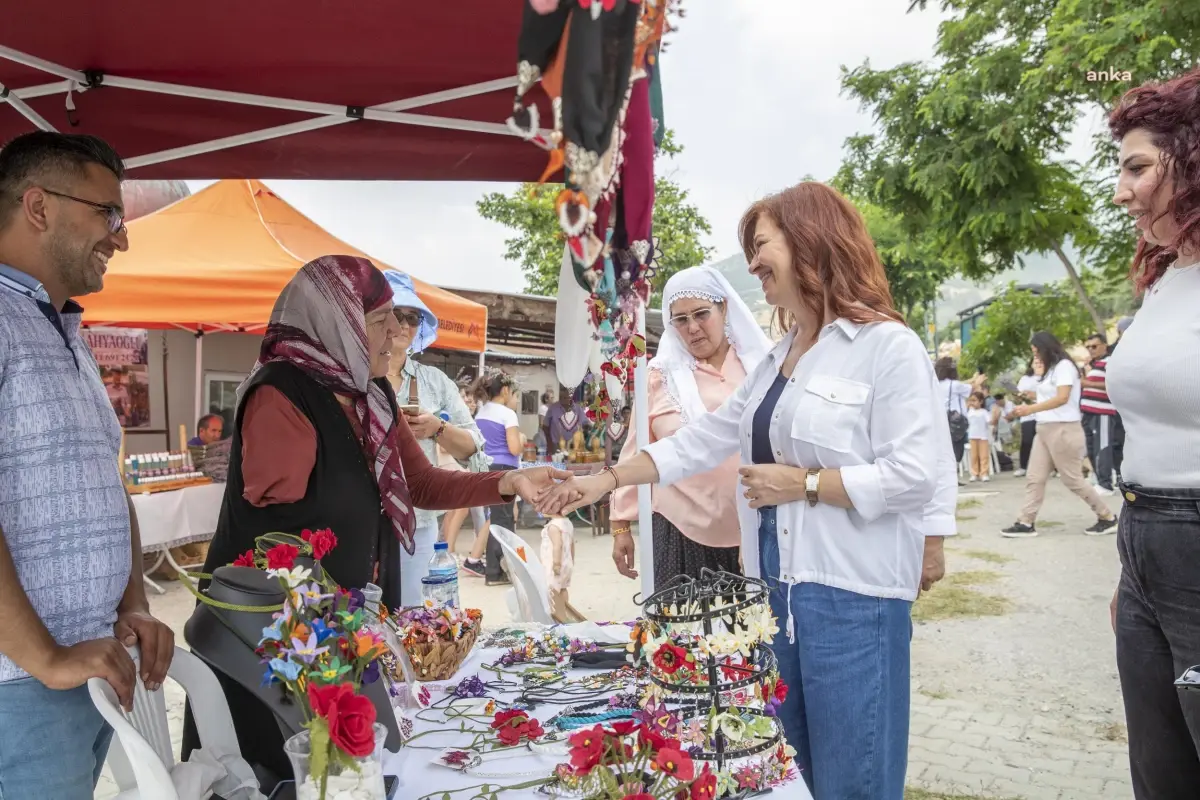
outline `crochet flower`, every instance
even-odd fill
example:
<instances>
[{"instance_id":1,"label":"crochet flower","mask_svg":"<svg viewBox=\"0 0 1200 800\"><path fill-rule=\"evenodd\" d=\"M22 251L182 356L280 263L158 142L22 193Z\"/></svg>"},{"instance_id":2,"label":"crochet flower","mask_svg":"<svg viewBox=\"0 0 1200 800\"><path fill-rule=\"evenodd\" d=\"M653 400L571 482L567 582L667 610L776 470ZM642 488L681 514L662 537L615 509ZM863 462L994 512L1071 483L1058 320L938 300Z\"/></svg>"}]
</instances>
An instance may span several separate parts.
<instances>
[{"instance_id":1,"label":"crochet flower","mask_svg":"<svg viewBox=\"0 0 1200 800\"><path fill-rule=\"evenodd\" d=\"M266 552L266 557L268 569L273 570L277 570L281 569L290 570L293 568L295 561L299 554L299 550L295 546L284 543L276 545Z\"/></svg>"},{"instance_id":2,"label":"crochet flower","mask_svg":"<svg viewBox=\"0 0 1200 800\"><path fill-rule=\"evenodd\" d=\"M604 749L604 734L600 725L592 728L580 731L572 735L569 739L571 747L570 762L577 774L588 774L600 762Z\"/></svg>"},{"instance_id":3,"label":"crochet flower","mask_svg":"<svg viewBox=\"0 0 1200 800\"><path fill-rule=\"evenodd\" d=\"M326 528L316 531L305 529L301 535L302 540L308 543L312 549L312 555L315 560L320 560L332 550L337 544L337 537L333 533L331 529Z\"/></svg>"},{"instance_id":4,"label":"crochet flower","mask_svg":"<svg viewBox=\"0 0 1200 800\"><path fill-rule=\"evenodd\" d=\"M655 767L662 772L671 776L682 782L687 782L692 780L695 774L694 763L689 755L679 750L670 748L659 749L654 761Z\"/></svg>"},{"instance_id":5,"label":"crochet flower","mask_svg":"<svg viewBox=\"0 0 1200 800\"><path fill-rule=\"evenodd\" d=\"M706 763L700 773L690 787L690 800L715 800L717 789L717 776L711 771L710 766Z\"/></svg>"},{"instance_id":6,"label":"crochet flower","mask_svg":"<svg viewBox=\"0 0 1200 800\"><path fill-rule=\"evenodd\" d=\"M295 681L299 675L301 670L301 664L294 661L276 658L269 661L269 669L278 676L290 681Z\"/></svg>"},{"instance_id":7,"label":"crochet flower","mask_svg":"<svg viewBox=\"0 0 1200 800\"><path fill-rule=\"evenodd\" d=\"M299 638L292 638L292 654L297 658L310 665L319 655L328 651L328 647L318 647L317 634L311 633L306 641Z\"/></svg>"},{"instance_id":8,"label":"crochet flower","mask_svg":"<svg viewBox=\"0 0 1200 800\"><path fill-rule=\"evenodd\" d=\"M306 581L311 575L311 569L300 566L293 566L290 562L286 567L282 566L270 569L269 574L286 582L289 589L295 589Z\"/></svg>"},{"instance_id":9,"label":"crochet flower","mask_svg":"<svg viewBox=\"0 0 1200 800\"><path fill-rule=\"evenodd\" d=\"M664 643L655 651L652 659L654 664L665 673L672 675L685 665L688 654L685 649L669 643Z\"/></svg>"},{"instance_id":10,"label":"crochet flower","mask_svg":"<svg viewBox=\"0 0 1200 800\"><path fill-rule=\"evenodd\" d=\"M231 566L248 567L252 568L256 567L253 550L248 550L244 553L236 558Z\"/></svg>"}]
</instances>

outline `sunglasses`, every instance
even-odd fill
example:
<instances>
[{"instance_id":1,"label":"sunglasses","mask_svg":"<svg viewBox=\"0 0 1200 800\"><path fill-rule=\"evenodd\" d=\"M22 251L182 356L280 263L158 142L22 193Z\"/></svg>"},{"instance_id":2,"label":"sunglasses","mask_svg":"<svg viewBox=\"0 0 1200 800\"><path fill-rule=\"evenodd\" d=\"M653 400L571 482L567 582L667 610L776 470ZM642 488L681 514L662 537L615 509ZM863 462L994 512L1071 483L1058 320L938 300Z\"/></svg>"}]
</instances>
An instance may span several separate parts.
<instances>
[{"instance_id":1,"label":"sunglasses","mask_svg":"<svg viewBox=\"0 0 1200 800\"><path fill-rule=\"evenodd\" d=\"M670 317L670 322L675 328L680 329L687 327L693 319L701 325L708 321L717 306L709 306L690 313L681 314Z\"/></svg>"},{"instance_id":2,"label":"sunglasses","mask_svg":"<svg viewBox=\"0 0 1200 800\"><path fill-rule=\"evenodd\" d=\"M124 212L121 208L107 204L99 203L70 195L43 188L42 191L49 195L63 199L67 199L96 209L104 212L109 234L117 234L125 231L124 218Z\"/></svg>"},{"instance_id":3,"label":"sunglasses","mask_svg":"<svg viewBox=\"0 0 1200 800\"><path fill-rule=\"evenodd\" d=\"M413 311L402 311L398 309L394 311L394 315L397 321L406 324L410 327L415 329L421 324L422 318L419 312Z\"/></svg>"}]
</instances>

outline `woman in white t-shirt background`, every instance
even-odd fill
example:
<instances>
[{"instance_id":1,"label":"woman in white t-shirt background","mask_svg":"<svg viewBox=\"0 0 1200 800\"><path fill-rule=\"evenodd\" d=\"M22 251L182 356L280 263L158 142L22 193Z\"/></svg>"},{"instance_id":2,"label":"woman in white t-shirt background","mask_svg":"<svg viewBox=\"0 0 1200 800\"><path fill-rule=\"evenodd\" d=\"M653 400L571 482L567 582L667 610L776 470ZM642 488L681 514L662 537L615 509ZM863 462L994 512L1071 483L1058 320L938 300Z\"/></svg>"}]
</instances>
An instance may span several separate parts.
<instances>
[{"instance_id":1,"label":"woman in white t-shirt background","mask_svg":"<svg viewBox=\"0 0 1200 800\"><path fill-rule=\"evenodd\" d=\"M1036 404L1014 408L1014 414L1023 419L1036 414L1037 432L1027 469L1025 501L1015 524L1003 530L1002 535L1009 538L1036 537L1035 520L1044 501L1045 487L1052 471L1056 469L1064 485L1088 504L1097 516L1097 522L1083 531L1090 535L1116 533L1116 518L1082 473L1082 454L1085 447L1085 439L1080 408L1081 385L1079 368L1068 356L1061 342L1051 333L1042 330L1031 338L1032 353L1045 365L1045 371L1036 386Z\"/></svg>"},{"instance_id":2,"label":"woman in white t-shirt background","mask_svg":"<svg viewBox=\"0 0 1200 800\"><path fill-rule=\"evenodd\" d=\"M492 459L491 470L517 470L524 443L516 411L520 398L520 389L515 379L501 370L486 370L476 382L474 392L480 404L474 421L484 437L484 453ZM485 576L487 585L502 585L510 582L501 565L502 549L497 541L489 535L486 547ZM491 523L515 532L513 501L490 507Z\"/></svg>"}]
</instances>

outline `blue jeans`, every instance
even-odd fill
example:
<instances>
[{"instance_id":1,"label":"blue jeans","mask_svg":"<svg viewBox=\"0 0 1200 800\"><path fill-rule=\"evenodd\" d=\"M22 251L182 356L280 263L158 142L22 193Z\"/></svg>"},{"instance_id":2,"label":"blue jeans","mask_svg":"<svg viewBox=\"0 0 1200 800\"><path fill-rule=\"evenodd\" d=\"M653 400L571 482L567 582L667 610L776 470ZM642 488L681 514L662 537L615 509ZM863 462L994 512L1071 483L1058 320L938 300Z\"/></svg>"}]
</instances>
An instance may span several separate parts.
<instances>
[{"instance_id":1,"label":"blue jeans","mask_svg":"<svg viewBox=\"0 0 1200 800\"><path fill-rule=\"evenodd\" d=\"M788 742L795 748L798 767L816 800L902 800L907 762L910 692L911 602L878 598L814 583L798 583L791 587L790 600L796 642L790 643L787 636L788 586L781 583L775 508L764 508L761 515L759 538L761 571L770 588L770 604L780 629L773 644L781 675L790 692L779 714Z\"/></svg>"},{"instance_id":2,"label":"blue jeans","mask_svg":"<svg viewBox=\"0 0 1200 800\"><path fill-rule=\"evenodd\" d=\"M33 800L37 798L54 798L58 800L91 800L108 751L112 730L96 709L85 686L63 691L48 689L33 677L0 684L0 800Z\"/></svg>"}]
</instances>

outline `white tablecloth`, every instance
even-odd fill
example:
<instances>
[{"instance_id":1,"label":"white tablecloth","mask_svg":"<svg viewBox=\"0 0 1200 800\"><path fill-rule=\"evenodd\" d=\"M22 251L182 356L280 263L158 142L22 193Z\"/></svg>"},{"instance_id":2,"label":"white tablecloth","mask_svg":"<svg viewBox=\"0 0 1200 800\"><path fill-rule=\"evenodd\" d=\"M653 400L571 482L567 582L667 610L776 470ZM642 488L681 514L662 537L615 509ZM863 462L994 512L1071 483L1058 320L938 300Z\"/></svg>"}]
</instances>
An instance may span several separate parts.
<instances>
[{"instance_id":1,"label":"white tablecloth","mask_svg":"<svg viewBox=\"0 0 1200 800\"><path fill-rule=\"evenodd\" d=\"M150 494L130 493L137 515L143 552L154 552L195 542L210 540L215 533L226 484L215 483Z\"/></svg>"},{"instance_id":2,"label":"white tablecloth","mask_svg":"<svg viewBox=\"0 0 1200 800\"><path fill-rule=\"evenodd\" d=\"M469 744L473 734L446 733L425 736L413 743L419 746L438 749L401 749L399 753L385 752L383 762L385 774L398 776L399 782L396 799L414 800L432 792L437 800L441 793L487 783L494 786L513 785L536 779L539 775L519 775L509 778L487 778L473 777L433 763L443 748ZM541 769L543 777L551 774L558 763L569 761L569 757L537 754L530 751L527 755L485 762L479 769L494 774L528 772ZM496 679L495 673L483 669L481 665L494 663L505 650L475 648L451 681L429 683L434 702L446 696L441 687L454 685L464 678L477 674L485 682ZM613 626L602 629L613 638L605 637L592 622L561 627L570 636L602 641L627 641L629 628L623 626ZM771 800L813 800L802 779L798 778L763 796ZM499 798L517 800L546 799L546 795L534 789L501 793ZM529 713L544 722L562 710L564 706L545 704ZM406 712L414 721L414 733L457 725L433 723L415 719L415 710ZM598 670L571 670L570 677L586 675ZM506 700L515 699L517 692L510 692L499 696ZM466 793L452 797L466 799ZM425 714L436 719L438 714Z\"/></svg>"}]
</instances>

